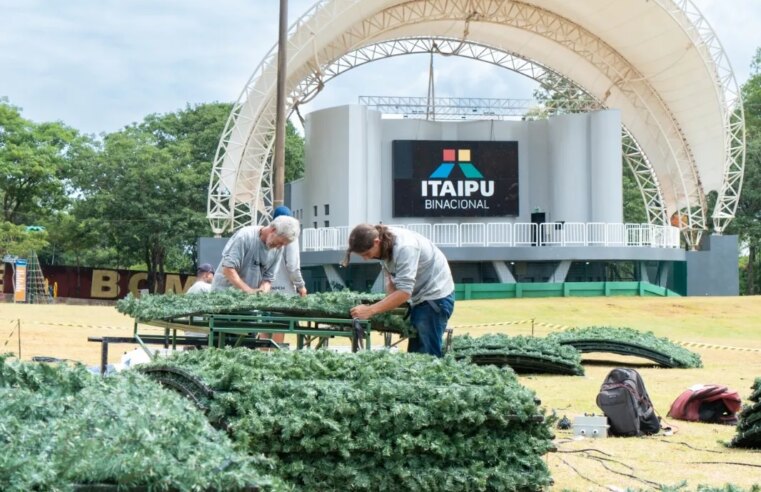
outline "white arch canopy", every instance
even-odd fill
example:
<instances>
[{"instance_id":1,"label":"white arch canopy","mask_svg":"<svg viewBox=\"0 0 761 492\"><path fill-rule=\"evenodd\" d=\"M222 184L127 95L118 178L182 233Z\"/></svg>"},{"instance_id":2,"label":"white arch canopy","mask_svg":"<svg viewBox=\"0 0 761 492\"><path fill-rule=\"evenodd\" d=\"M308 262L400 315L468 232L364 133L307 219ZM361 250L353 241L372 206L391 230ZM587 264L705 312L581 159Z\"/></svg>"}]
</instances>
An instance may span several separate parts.
<instances>
[{"instance_id":1,"label":"white arch canopy","mask_svg":"<svg viewBox=\"0 0 761 492\"><path fill-rule=\"evenodd\" d=\"M635 172L651 222L662 222L677 213L688 243L695 245L707 224L706 193L716 191L719 195L712 215L714 228L720 233L734 216L741 187L744 162L744 122L737 84L721 45L705 19L689 0L632 0L571 2L560 0L320 0L289 29L286 82L288 111L315 96L328 80L356 66L392 56L435 49L499 65L540 81L549 74L558 74L584 90L603 107L620 108L623 124L637 147L624 149L625 158ZM232 110L217 151L210 181L208 216L215 233L267 220L271 211L271 158L274 136L277 49L275 45L257 67Z\"/></svg>"}]
</instances>

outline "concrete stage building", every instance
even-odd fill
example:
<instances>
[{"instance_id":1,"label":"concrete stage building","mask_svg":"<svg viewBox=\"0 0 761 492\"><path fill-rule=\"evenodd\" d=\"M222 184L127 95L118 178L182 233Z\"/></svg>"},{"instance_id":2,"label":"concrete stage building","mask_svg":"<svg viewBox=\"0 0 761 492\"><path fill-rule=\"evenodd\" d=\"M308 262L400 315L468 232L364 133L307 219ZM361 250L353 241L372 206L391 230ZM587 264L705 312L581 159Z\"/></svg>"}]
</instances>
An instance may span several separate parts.
<instances>
[{"instance_id":1,"label":"concrete stage building","mask_svg":"<svg viewBox=\"0 0 761 492\"><path fill-rule=\"evenodd\" d=\"M585 108L557 107L562 114L538 121L510 121L484 114L481 121L438 122L434 111L427 120L384 119L382 106L350 105L311 112L306 119L306 176L291 185L286 199L304 225L301 248L311 291L343 283L354 289L379 288L378 265L358 263L347 271L337 270L349 229L360 222L380 222L407 227L430 237L448 255L458 284L514 286L516 296L525 285L562 285L565 295L573 282L633 281L691 295L738 293L737 239L721 235L736 213L744 167L744 118L739 89L719 40L692 1L595 0L514 2L427 0L319 0L289 28L286 76L286 110L290 113L317 96L326 83L355 67L397 55L419 54L456 56L491 64L531 78L551 93L571 89L585 98ZM214 233L222 238L243 225L268 223L272 210L272 158L276 105L277 46L273 47L255 70L233 108L216 155L210 181L208 216ZM621 184L622 162L632 171L646 209L647 224L623 224ZM214 262L219 241L203 240L200 260ZM708 194L716 192L715 206L709 210Z\"/></svg>"},{"instance_id":2,"label":"concrete stage building","mask_svg":"<svg viewBox=\"0 0 761 492\"><path fill-rule=\"evenodd\" d=\"M383 114L360 104L319 110L306 116L306 176L288 185L286 202L303 225L301 238L302 264L310 291L342 287L376 290L383 288L378 266L357 260L346 270L339 268L352 226L361 222L380 223L412 229L433 240L447 256L457 284L602 282L619 281L642 282L687 293L684 285L677 285L675 264L687 262L687 252L680 248L680 229L669 225L627 224L623 221L620 111L609 110L563 115L532 121L479 120L465 122L383 118ZM218 262L223 240L204 242L202 261Z\"/></svg>"}]
</instances>

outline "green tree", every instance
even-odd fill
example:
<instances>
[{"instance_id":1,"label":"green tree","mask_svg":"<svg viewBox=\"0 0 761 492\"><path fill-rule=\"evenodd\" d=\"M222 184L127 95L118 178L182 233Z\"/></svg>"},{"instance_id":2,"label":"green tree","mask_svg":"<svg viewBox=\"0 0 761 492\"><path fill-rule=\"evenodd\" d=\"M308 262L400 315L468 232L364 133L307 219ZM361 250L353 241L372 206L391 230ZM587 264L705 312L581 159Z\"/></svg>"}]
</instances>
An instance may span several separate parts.
<instances>
[{"instance_id":1,"label":"green tree","mask_svg":"<svg viewBox=\"0 0 761 492\"><path fill-rule=\"evenodd\" d=\"M623 220L627 223L636 223L641 224L649 222L643 198L638 185L635 179L634 174L628 165L623 164Z\"/></svg>"},{"instance_id":2,"label":"green tree","mask_svg":"<svg viewBox=\"0 0 761 492\"><path fill-rule=\"evenodd\" d=\"M167 148L160 146L155 137L144 125L136 125L106 136L96 168L83 171L78 177L84 200L74 208L78 218L98 231L99 249L113 249L117 255L114 267L124 267L143 262L149 271L149 290L163 292L163 277L166 267L167 251L171 248L181 248L194 239L204 222L203 211L199 209L198 193L203 193L201 175L209 176L204 169L198 169L191 157L190 146L185 142L176 142Z\"/></svg>"},{"instance_id":3,"label":"green tree","mask_svg":"<svg viewBox=\"0 0 761 492\"><path fill-rule=\"evenodd\" d=\"M0 262L4 255L11 255L23 257L32 251L38 251L47 245L47 233L44 231L28 231L25 226L16 225L6 221L0 221Z\"/></svg>"},{"instance_id":4,"label":"green tree","mask_svg":"<svg viewBox=\"0 0 761 492\"><path fill-rule=\"evenodd\" d=\"M149 281L151 289L162 291L164 271L191 271L197 260L197 238L212 235L206 215L208 191L213 160L232 105L223 103L210 103L187 107L174 113L149 115L140 123L101 137L97 142L60 124L36 125L21 118L19 111L8 104L0 104L0 170L3 194L21 198L23 203L16 205L17 198L7 200L13 205L2 210L17 221L29 216L47 228L48 247L40 256L51 263L96 267L125 268L145 268L150 272ZM291 180L302 177L304 168L304 145L294 126L288 122L286 143L286 178ZM42 169L27 176L21 171L33 164ZM8 157L19 155L35 160L26 162ZM36 194L23 194L31 186Z\"/></svg>"},{"instance_id":5,"label":"green tree","mask_svg":"<svg viewBox=\"0 0 761 492\"><path fill-rule=\"evenodd\" d=\"M22 118L19 109L9 104L6 99L0 99L0 211L2 220L16 224L32 224L37 223L56 211L65 207L68 201L66 193L66 175L68 167L91 143L89 138L81 135L75 130L60 123L45 123L37 124Z\"/></svg>"},{"instance_id":6,"label":"green tree","mask_svg":"<svg viewBox=\"0 0 761 492\"><path fill-rule=\"evenodd\" d=\"M220 139L231 108L229 104L214 103L187 107L182 111L160 115L149 115L141 123L105 136L102 148L94 159L86 160L71 173L71 182L81 198L72 207L73 219L59 217L53 230L56 241L65 245L64 257L90 263L97 261L108 263L98 265L120 268L144 265L149 273L149 289L162 292L165 271L191 271L197 260L197 241L199 237L212 235L206 212L211 169ZM303 174L303 141L290 124L286 171L297 177Z\"/></svg>"},{"instance_id":7,"label":"green tree","mask_svg":"<svg viewBox=\"0 0 761 492\"><path fill-rule=\"evenodd\" d=\"M751 64L751 76L742 88L743 107L744 111L746 131L746 152L744 176L742 191L739 200L735 218L726 232L738 234L741 244L747 248L748 257L741 272L742 279L741 284L744 288L742 293L750 295L759 293L761 268L759 268L759 246L761 246L761 48L758 48Z\"/></svg>"},{"instance_id":8,"label":"green tree","mask_svg":"<svg viewBox=\"0 0 761 492\"><path fill-rule=\"evenodd\" d=\"M285 181L290 182L303 177L305 165L304 139L298 133L294 125L288 120L286 127L285 156Z\"/></svg>"}]
</instances>

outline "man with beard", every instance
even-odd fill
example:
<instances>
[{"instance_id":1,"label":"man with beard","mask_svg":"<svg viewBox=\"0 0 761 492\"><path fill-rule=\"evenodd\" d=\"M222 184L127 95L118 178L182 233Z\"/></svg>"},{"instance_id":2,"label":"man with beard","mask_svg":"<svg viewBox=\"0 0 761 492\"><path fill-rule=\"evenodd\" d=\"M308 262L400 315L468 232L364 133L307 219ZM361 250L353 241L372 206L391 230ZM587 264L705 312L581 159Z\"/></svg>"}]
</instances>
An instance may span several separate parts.
<instances>
[{"instance_id":1,"label":"man with beard","mask_svg":"<svg viewBox=\"0 0 761 492\"><path fill-rule=\"evenodd\" d=\"M282 258L283 252L283 247L297 239L300 231L299 223L294 217L280 216L275 219L267 226L247 226L240 229L230 238L222 252L222 259L217 269L212 282L212 290L216 291L231 288L236 288L248 293L269 292L278 266Z\"/></svg>"},{"instance_id":2,"label":"man with beard","mask_svg":"<svg viewBox=\"0 0 761 492\"><path fill-rule=\"evenodd\" d=\"M382 225L360 224L353 229L349 237L349 246L342 266L348 266L351 254L357 254L365 260L379 260L386 279L386 297L372 305L361 304L351 308L351 314L354 318L365 319L396 308L405 304L409 304L410 322L417 331L417 336L409 339L408 352L424 353L439 357L443 356L442 337L454 308L454 282L446 257L430 240L415 232L406 229L389 227Z\"/></svg>"}]
</instances>

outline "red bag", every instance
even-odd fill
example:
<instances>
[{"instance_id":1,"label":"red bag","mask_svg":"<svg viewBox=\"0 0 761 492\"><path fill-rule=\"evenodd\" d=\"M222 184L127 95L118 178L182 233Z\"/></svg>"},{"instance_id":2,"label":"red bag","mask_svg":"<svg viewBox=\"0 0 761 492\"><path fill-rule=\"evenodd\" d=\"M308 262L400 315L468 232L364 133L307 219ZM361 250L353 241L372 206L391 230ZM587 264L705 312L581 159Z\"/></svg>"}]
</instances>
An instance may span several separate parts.
<instances>
[{"instance_id":1,"label":"red bag","mask_svg":"<svg viewBox=\"0 0 761 492\"><path fill-rule=\"evenodd\" d=\"M705 385L697 384L686 390L673 402L667 415L676 419L691 421L715 423L730 425L735 425L738 421L736 413L742 409L742 402L738 393L724 386L712 384Z\"/></svg>"}]
</instances>

